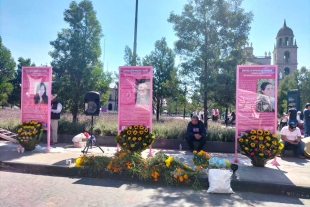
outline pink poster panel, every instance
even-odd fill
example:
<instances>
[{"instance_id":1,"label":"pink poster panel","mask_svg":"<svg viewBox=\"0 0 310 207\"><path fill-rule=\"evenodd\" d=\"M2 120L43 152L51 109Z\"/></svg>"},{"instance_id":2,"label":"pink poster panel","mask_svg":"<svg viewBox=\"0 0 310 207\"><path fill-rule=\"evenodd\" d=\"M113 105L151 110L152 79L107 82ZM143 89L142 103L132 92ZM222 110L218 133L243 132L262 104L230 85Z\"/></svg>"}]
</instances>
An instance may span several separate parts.
<instances>
[{"instance_id":1,"label":"pink poster panel","mask_svg":"<svg viewBox=\"0 0 310 207\"><path fill-rule=\"evenodd\" d=\"M51 100L50 101L51 93L52 71L52 67L22 67L22 74L21 97L21 122L32 121L36 121L41 122L44 129L47 130L50 125L50 114L51 114L50 110Z\"/></svg>"},{"instance_id":2,"label":"pink poster panel","mask_svg":"<svg viewBox=\"0 0 310 207\"><path fill-rule=\"evenodd\" d=\"M153 68L150 66L120 66L119 69L119 84L118 103L119 107L118 116L118 133L126 127L132 125L143 125L147 127L152 131L152 102L153 72Z\"/></svg>"},{"instance_id":3,"label":"pink poster panel","mask_svg":"<svg viewBox=\"0 0 310 207\"><path fill-rule=\"evenodd\" d=\"M277 66L273 65L238 65L237 68L236 100L236 139L241 136L247 131L253 129L257 129L268 130L272 133L277 133L277 84L278 86L277 78Z\"/></svg>"}]
</instances>

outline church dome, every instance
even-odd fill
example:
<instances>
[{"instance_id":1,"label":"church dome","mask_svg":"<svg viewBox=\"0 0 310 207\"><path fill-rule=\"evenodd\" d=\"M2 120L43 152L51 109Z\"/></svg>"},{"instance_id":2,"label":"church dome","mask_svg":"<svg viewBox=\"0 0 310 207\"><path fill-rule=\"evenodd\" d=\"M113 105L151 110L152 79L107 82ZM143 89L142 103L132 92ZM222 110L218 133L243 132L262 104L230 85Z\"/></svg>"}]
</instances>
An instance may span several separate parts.
<instances>
[{"instance_id":1,"label":"church dome","mask_svg":"<svg viewBox=\"0 0 310 207\"><path fill-rule=\"evenodd\" d=\"M294 35L292 29L286 26L286 22L284 19L284 24L282 28L279 30L277 34L277 38L280 37L284 37L282 36L289 37L294 37Z\"/></svg>"}]
</instances>

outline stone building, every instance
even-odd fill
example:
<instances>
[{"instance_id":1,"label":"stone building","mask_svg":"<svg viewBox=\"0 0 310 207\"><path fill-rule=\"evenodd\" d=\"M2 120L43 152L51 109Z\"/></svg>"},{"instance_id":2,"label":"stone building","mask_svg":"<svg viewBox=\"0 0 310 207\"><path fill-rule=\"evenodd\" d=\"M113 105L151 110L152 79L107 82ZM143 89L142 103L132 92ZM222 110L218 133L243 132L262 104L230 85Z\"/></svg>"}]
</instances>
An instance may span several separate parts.
<instances>
[{"instance_id":1,"label":"stone building","mask_svg":"<svg viewBox=\"0 0 310 207\"><path fill-rule=\"evenodd\" d=\"M273 63L274 65L278 65L278 72L279 82L283 79L285 75L288 75L294 72L297 68L298 63L297 60L297 50L298 48L296 42L296 38L294 41L294 35L293 30L286 25L286 21L284 19L284 24L282 28L278 31L276 38L276 44L274 45L273 58Z\"/></svg>"}]
</instances>

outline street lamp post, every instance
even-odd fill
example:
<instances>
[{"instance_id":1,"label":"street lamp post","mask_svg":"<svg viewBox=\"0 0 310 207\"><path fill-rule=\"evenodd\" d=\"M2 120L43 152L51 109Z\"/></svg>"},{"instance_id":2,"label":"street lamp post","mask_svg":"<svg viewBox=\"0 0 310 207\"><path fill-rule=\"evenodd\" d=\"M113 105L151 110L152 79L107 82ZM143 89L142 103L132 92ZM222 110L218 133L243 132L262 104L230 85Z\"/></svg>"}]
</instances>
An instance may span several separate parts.
<instances>
[{"instance_id":1,"label":"street lamp post","mask_svg":"<svg viewBox=\"0 0 310 207\"><path fill-rule=\"evenodd\" d=\"M137 54L136 56L137 42L137 31L138 15L138 0L136 0L135 16L135 21L134 36L134 44L133 53L134 63L134 67L136 64L136 58Z\"/></svg>"}]
</instances>

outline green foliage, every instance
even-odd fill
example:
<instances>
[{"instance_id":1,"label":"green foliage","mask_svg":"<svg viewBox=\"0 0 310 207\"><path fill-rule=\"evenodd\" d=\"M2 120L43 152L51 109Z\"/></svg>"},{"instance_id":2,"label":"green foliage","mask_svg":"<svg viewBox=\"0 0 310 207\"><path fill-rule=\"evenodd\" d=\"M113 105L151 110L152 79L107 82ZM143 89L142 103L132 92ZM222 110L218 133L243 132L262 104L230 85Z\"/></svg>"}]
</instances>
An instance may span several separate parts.
<instances>
[{"instance_id":1,"label":"green foliage","mask_svg":"<svg viewBox=\"0 0 310 207\"><path fill-rule=\"evenodd\" d=\"M58 33L56 40L50 42L54 49L54 50L49 53L53 59L52 63L53 69L53 93L57 93L59 99L63 105L64 109L70 111L73 116L73 121L77 123L77 115L83 109L84 99L84 94L89 91L98 91L101 95L101 102L104 103L107 101L109 92L109 85L112 80L110 73L104 73L102 69L102 65L100 61L101 50L100 45L100 39L102 36L102 32L100 24L97 18L91 2L87 0L83 0L78 4L74 1L70 4L70 8L64 11L64 20L71 26L67 29L64 29Z\"/></svg>"},{"instance_id":2,"label":"green foliage","mask_svg":"<svg viewBox=\"0 0 310 207\"><path fill-rule=\"evenodd\" d=\"M7 102L9 94L13 91L13 86L10 82L14 77L15 68L16 64L13 58L9 49L8 49L3 45L1 35L0 38L0 103L1 105Z\"/></svg>"},{"instance_id":3,"label":"green foliage","mask_svg":"<svg viewBox=\"0 0 310 207\"><path fill-rule=\"evenodd\" d=\"M301 104L300 108L304 110L305 104L310 102L310 69L306 69L306 67L302 67L299 71L298 69L298 76L297 74L298 83L300 91L301 100Z\"/></svg>"},{"instance_id":4,"label":"green foliage","mask_svg":"<svg viewBox=\"0 0 310 207\"><path fill-rule=\"evenodd\" d=\"M126 67L127 66L131 66L142 65L141 62L141 58L137 55L136 54L136 58L135 58L131 49L129 46L126 46L125 49L124 59Z\"/></svg>"},{"instance_id":5,"label":"green foliage","mask_svg":"<svg viewBox=\"0 0 310 207\"><path fill-rule=\"evenodd\" d=\"M288 107L287 104L287 98L288 90L293 89L297 89L297 77L298 71L295 71L295 72L291 74L284 77L284 79L282 79L278 88L278 115L282 115L284 111L285 112L286 112Z\"/></svg>"},{"instance_id":6,"label":"green foliage","mask_svg":"<svg viewBox=\"0 0 310 207\"><path fill-rule=\"evenodd\" d=\"M35 66L35 64L33 62L31 65L31 60L30 58L26 59L19 57L18 60L17 70L16 70L14 79L10 81L13 86L14 87L12 92L9 96L8 98L8 102L13 105L16 105L21 106L21 85L22 71L22 67L25 66Z\"/></svg>"},{"instance_id":7,"label":"green foliage","mask_svg":"<svg viewBox=\"0 0 310 207\"><path fill-rule=\"evenodd\" d=\"M209 95L208 91L215 90L213 96L220 96L228 92L220 94L216 90L218 88L222 90L227 86L225 81L222 87L218 87L219 79L217 76L220 72L221 67L235 72L235 66L239 63L243 61L242 52L242 48L246 43L250 29L250 24L252 20L252 13L246 13L241 7L242 0L225 1L207 0L195 0L188 3L184 7L181 15L171 13L168 21L173 24L173 27L179 39L175 44L176 51L181 57L181 65L184 71L182 72L195 80L199 80L197 86L199 87L201 96L203 100L205 115L205 123L207 126L206 113L208 105L208 99L212 98L212 92ZM235 79L233 73L226 73L231 77L231 81ZM235 83L233 82L228 86L235 89ZM234 96L234 92L230 98Z\"/></svg>"},{"instance_id":8,"label":"green foliage","mask_svg":"<svg viewBox=\"0 0 310 207\"><path fill-rule=\"evenodd\" d=\"M178 92L177 70L174 66L175 62L175 56L172 50L168 46L165 38L163 38L155 42L155 49L148 55L143 59L143 65L153 66L153 99L155 103L156 115L156 120L159 120L159 114L161 110L162 102L164 98L175 96Z\"/></svg>"}]
</instances>

